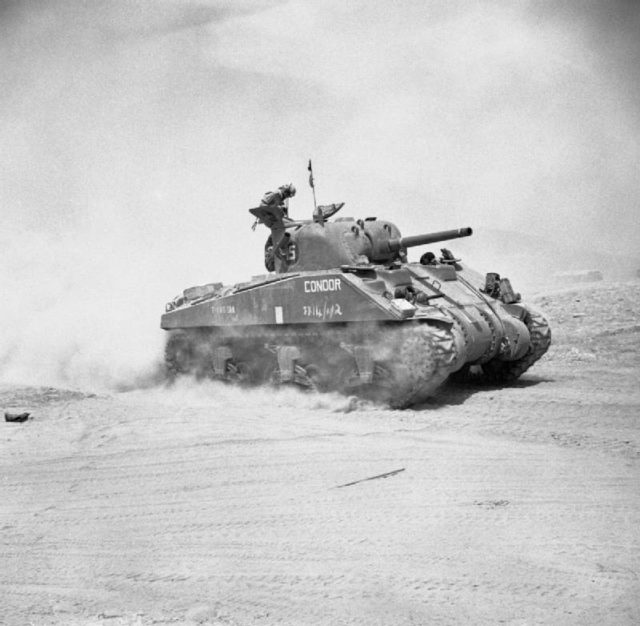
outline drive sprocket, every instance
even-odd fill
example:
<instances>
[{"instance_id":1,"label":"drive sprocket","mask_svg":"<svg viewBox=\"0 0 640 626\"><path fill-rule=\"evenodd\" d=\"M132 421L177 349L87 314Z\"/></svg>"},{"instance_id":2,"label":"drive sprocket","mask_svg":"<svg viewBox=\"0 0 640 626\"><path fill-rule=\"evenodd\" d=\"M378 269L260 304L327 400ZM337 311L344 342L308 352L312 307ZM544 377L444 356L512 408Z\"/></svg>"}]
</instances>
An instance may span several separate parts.
<instances>
[{"instance_id":1,"label":"drive sprocket","mask_svg":"<svg viewBox=\"0 0 640 626\"><path fill-rule=\"evenodd\" d=\"M536 311L528 309L524 321L530 335L530 343L529 350L522 358L512 361L499 360L495 358L481 365L472 366L466 365L454 375L456 382L471 383L481 383L493 385L502 385L514 382L548 351L551 341L551 329L545 317Z\"/></svg>"}]
</instances>

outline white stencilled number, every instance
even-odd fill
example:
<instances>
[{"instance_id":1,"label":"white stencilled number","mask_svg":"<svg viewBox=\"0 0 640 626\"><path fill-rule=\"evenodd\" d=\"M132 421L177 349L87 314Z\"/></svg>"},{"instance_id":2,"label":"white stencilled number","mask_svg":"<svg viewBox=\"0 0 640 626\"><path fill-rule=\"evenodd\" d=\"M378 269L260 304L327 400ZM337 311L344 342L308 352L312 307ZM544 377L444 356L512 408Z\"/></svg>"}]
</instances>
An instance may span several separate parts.
<instances>
[{"instance_id":1,"label":"white stencilled number","mask_svg":"<svg viewBox=\"0 0 640 626\"><path fill-rule=\"evenodd\" d=\"M290 243L288 247L287 257L287 261L292 262L296 262L298 259L298 249L296 244L294 243Z\"/></svg>"}]
</instances>

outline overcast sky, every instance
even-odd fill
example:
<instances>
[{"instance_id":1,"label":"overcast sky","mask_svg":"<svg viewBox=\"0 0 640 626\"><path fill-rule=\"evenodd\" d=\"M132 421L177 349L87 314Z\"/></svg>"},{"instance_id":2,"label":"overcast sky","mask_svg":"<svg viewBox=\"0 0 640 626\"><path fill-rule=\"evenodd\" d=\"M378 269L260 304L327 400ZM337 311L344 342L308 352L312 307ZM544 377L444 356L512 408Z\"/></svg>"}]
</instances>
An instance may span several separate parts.
<instances>
[{"instance_id":1,"label":"overcast sky","mask_svg":"<svg viewBox=\"0 0 640 626\"><path fill-rule=\"evenodd\" d=\"M248 208L256 205L264 192L288 181L299 187L290 213L307 218L312 210L312 194L306 183L306 159L313 158L320 202L346 201L345 214L385 216L407 234L462 226L499 227L557 240L561 243L636 253L640 237L638 169L640 161L640 6L633 1L571 2L411 1L207 2L134 0L93 3L76 0L0 3L0 195L3 292L15 295L0 321L16 331L0 345L0 372L15 371L16 355L51 342L51 328L79 337L103 336L99 348L80 338L71 347L59 339L71 369L76 358L86 367L85 353L108 354L133 340L156 347L158 318L164 302L188 285L218 280L237 281L261 272L264 232L251 232ZM100 370L98 357L89 361Z\"/></svg>"}]
</instances>

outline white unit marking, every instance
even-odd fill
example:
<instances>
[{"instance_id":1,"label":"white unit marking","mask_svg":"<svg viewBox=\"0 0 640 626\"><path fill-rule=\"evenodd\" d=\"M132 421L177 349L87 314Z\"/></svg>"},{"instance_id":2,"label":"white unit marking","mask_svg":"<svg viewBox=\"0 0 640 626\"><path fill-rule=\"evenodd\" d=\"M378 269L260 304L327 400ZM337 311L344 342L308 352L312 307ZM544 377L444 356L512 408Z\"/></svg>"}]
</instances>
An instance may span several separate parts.
<instances>
[{"instance_id":1,"label":"white unit marking","mask_svg":"<svg viewBox=\"0 0 640 626\"><path fill-rule=\"evenodd\" d=\"M283 324L283 309L281 306L277 306L274 308L275 314L275 318L276 324Z\"/></svg>"},{"instance_id":2,"label":"white unit marking","mask_svg":"<svg viewBox=\"0 0 640 626\"><path fill-rule=\"evenodd\" d=\"M325 320L329 320L343 316L343 312L339 303L330 304L325 301L324 303L320 304L317 303L312 305L303 305L302 309L304 317L310 317Z\"/></svg>"}]
</instances>

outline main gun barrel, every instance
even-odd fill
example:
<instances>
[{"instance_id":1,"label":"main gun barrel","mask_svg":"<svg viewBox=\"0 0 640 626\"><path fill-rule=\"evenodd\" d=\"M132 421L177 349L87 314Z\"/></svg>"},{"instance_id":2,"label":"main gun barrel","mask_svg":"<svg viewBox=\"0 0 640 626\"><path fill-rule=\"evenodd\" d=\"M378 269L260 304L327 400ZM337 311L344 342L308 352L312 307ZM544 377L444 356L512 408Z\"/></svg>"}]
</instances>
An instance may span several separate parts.
<instances>
[{"instance_id":1,"label":"main gun barrel","mask_svg":"<svg viewBox=\"0 0 640 626\"><path fill-rule=\"evenodd\" d=\"M470 236L473 232L471 227L463 228L418 235L389 239L386 243L389 252L396 252L402 249L416 246L429 244L452 239Z\"/></svg>"}]
</instances>

